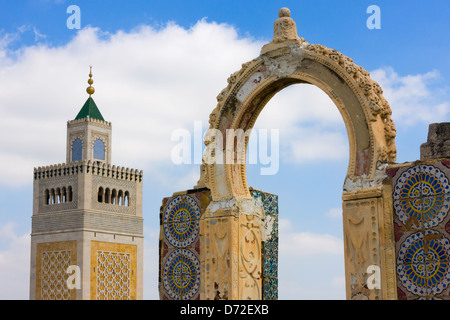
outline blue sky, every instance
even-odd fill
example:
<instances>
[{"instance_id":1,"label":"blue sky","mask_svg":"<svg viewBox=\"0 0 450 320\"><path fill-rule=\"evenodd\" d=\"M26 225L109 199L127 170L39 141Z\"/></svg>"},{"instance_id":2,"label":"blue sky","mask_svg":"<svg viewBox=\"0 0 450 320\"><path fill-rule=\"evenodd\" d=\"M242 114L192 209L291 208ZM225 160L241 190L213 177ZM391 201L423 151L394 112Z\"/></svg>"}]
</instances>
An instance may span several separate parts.
<instances>
[{"instance_id":1,"label":"blue sky","mask_svg":"<svg viewBox=\"0 0 450 320\"><path fill-rule=\"evenodd\" d=\"M176 165L170 162L170 152L175 144L170 134L179 127L193 131L194 121L202 121L205 131L209 114L216 105L216 97L225 86L227 77L239 69L241 64L258 56L261 46L270 41L279 8L288 7L297 24L298 34L311 43L318 43L338 50L365 68L382 87L393 112L392 116L397 128L398 163L420 159L419 145L426 141L429 123L448 121L450 106L450 65L449 58L450 5L443 1L202 1L12 1L0 0L0 202L0 283L6 283L11 290L0 289L0 299L28 299L29 250L32 207L32 167L65 162L66 121L74 118L87 98L85 91L89 64L94 65L95 100L105 118L113 123L113 144L112 163L144 170L145 268L144 299L157 299L157 264L158 214L162 198L195 185L198 178L198 165ZM280 165L277 174L263 177L259 173L262 165L247 166L250 186L280 195L280 235L279 296L283 299L344 299L341 203L341 194L348 163L348 146L344 124L332 102L319 89L309 86L292 86L277 94L261 113L256 128L280 130ZM371 30L366 27L367 8L374 4L381 8L381 30ZM68 29L66 23L71 14L65 12L70 4L80 6L81 30Z\"/></svg>"}]
</instances>

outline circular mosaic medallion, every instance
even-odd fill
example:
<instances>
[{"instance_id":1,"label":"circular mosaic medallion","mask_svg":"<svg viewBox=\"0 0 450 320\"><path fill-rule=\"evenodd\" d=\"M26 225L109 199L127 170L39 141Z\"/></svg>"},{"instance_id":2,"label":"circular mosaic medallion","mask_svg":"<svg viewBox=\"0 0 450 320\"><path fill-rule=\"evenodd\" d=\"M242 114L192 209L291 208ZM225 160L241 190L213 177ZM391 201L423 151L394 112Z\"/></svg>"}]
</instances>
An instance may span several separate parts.
<instances>
[{"instance_id":1,"label":"circular mosaic medallion","mask_svg":"<svg viewBox=\"0 0 450 320\"><path fill-rule=\"evenodd\" d=\"M409 198L414 198L422 196L431 196L439 194L448 193L450 189L447 178L444 173L435 167L426 165L421 165L410 168L401 174L397 182L394 191L394 199Z\"/></svg>"},{"instance_id":2,"label":"circular mosaic medallion","mask_svg":"<svg viewBox=\"0 0 450 320\"><path fill-rule=\"evenodd\" d=\"M447 193L450 191L450 187L447 179L444 173L439 169L433 166L425 165L421 166L422 180L422 196L436 195L437 194Z\"/></svg>"},{"instance_id":3,"label":"circular mosaic medallion","mask_svg":"<svg viewBox=\"0 0 450 320\"><path fill-rule=\"evenodd\" d=\"M196 201L192 198L188 196L178 196L172 200L166 208L163 219L164 230L165 236L169 243L176 247L185 247L191 244L196 238L199 232L200 209Z\"/></svg>"},{"instance_id":4,"label":"circular mosaic medallion","mask_svg":"<svg viewBox=\"0 0 450 320\"><path fill-rule=\"evenodd\" d=\"M181 300L179 299L187 300L192 299L199 290L200 280L200 264L194 253L186 249L177 249L169 255L164 266L163 277L163 283L167 294L173 299Z\"/></svg>"},{"instance_id":5,"label":"circular mosaic medallion","mask_svg":"<svg viewBox=\"0 0 450 320\"><path fill-rule=\"evenodd\" d=\"M435 226L444 219L450 207L450 195L448 194L449 188L448 180L440 170L432 166L421 165L411 168L404 172L398 180L394 188L395 211L399 219L404 223L413 216L416 223L421 223L423 227L427 228Z\"/></svg>"},{"instance_id":6,"label":"circular mosaic medallion","mask_svg":"<svg viewBox=\"0 0 450 320\"><path fill-rule=\"evenodd\" d=\"M408 237L402 244L398 253L397 264L397 272L399 279L405 288L412 293L422 295L432 293L437 294L443 291L448 285L450 281L450 266L449 257L450 241L437 231L428 231L415 233Z\"/></svg>"}]
</instances>

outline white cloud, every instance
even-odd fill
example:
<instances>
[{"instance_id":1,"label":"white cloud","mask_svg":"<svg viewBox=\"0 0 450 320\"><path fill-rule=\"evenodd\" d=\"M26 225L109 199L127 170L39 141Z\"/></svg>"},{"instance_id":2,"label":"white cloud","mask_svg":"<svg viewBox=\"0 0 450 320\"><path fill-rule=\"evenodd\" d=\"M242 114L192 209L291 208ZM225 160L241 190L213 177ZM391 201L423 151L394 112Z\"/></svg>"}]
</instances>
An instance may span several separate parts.
<instances>
[{"instance_id":1,"label":"white cloud","mask_svg":"<svg viewBox=\"0 0 450 320\"><path fill-rule=\"evenodd\" d=\"M348 146L347 135L343 119L333 101L322 90L315 86L302 84L291 86L276 94L261 113L256 124L256 128L272 128L280 130L280 152L281 160L287 163L302 163L312 161L330 159L336 160L348 158Z\"/></svg>"},{"instance_id":2,"label":"white cloud","mask_svg":"<svg viewBox=\"0 0 450 320\"><path fill-rule=\"evenodd\" d=\"M343 240L328 234L324 234L308 232L292 232L293 227L291 223L288 219L279 219L279 241L280 251L287 255L300 257L320 255L344 255L343 246Z\"/></svg>"},{"instance_id":3,"label":"white cloud","mask_svg":"<svg viewBox=\"0 0 450 320\"><path fill-rule=\"evenodd\" d=\"M223 24L211 23L201 20L188 31L172 23L158 30L148 26L141 26L130 32L104 33L98 29L88 27L80 31L74 39L64 46L50 47L43 45L26 47L12 53L7 48L9 41L5 34L0 49L0 122L0 157L2 164L0 171L0 183L10 185L12 175L15 184L29 184L33 167L65 162L66 121L74 118L87 98L86 91L89 65L93 64L94 84L96 91L93 97L104 117L113 124L113 134L112 163L145 170L162 163L170 163L171 148L176 144L171 139L171 133L178 128L192 129L194 121L202 121L206 128L209 114L215 106L218 93L227 85L226 80L229 75L240 68L242 63L258 55L261 44L246 38L240 39L233 27Z\"/></svg>"},{"instance_id":4,"label":"white cloud","mask_svg":"<svg viewBox=\"0 0 450 320\"><path fill-rule=\"evenodd\" d=\"M326 215L324 216L329 217L334 219L338 219L342 218L342 208L332 208L324 214Z\"/></svg>"},{"instance_id":5,"label":"white cloud","mask_svg":"<svg viewBox=\"0 0 450 320\"><path fill-rule=\"evenodd\" d=\"M286 88L276 94L268 103L258 119L257 127L279 128L294 127L299 123L318 123L335 127L344 123L338 110L333 101L329 98L327 94L317 87L312 85L302 84L297 84Z\"/></svg>"},{"instance_id":6,"label":"white cloud","mask_svg":"<svg viewBox=\"0 0 450 320\"><path fill-rule=\"evenodd\" d=\"M328 131L324 128L318 127L299 127L295 129L291 138L289 151L291 157L288 161L293 162L297 162L321 160L338 160L348 158L348 144L347 137L342 132L334 131Z\"/></svg>"},{"instance_id":7,"label":"white cloud","mask_svg":"<svg viewBox=\"0 0 450 320\"><path fill-rule=\"evenodd\" d=\"M159 261L159 254L158 250L159 244L159 229L155 229L144 226L144 270L143 295L145 300L159 300L158 283L158 273L159 269L158 265Z\"/></svg>"},{"instance_id":8,"label":"white cloud","mask_svg":"<svg viewBox=\"0 0 450 320\"><path fill-rule=\"evenodd\" d=\"M0 300L21 299L28 299L29 295L30 267L30 237L29 233L21 235L16 235L14 228L14 223L9 222L0 227L0 236L3 244L0 250L0 283L2 284L2 288L8 288L8 290L0 290Z\"/></svg>"},{"instance_id":9,"label":"white cloud","mask_svg":"<svg viewBox=\"0 0 450 320\"><path fill-rule=\"evenodd\" d=\"M171 163L170 154L176 142L170 140L172 132L180 127L192 131L194 121L201 121L206 130L209 112L216 106L216 96L226 85L226 79L231 73L240 69L242 63L258 56L262 43L249 38L239 38L235 29L231 26L202 20L187 30L173 23L158 29L143 25L129 32L106 33L97 28L85 27L65 46L50 47L46 45L24 47L12 53L8 48L15 36L6 34L0 39L0 133L0 184L21 185L30 183L30 176L33 167L65 162L66 121L74 118L86 99L88 65L94 65L94 98L104 117L113 124L112 162L121 166L150 170L161 164ZM294 85L277 94L268 104L257 121L257 128L280 128L280 156L283 161L295 163L325 159L345 159L348 155L348 143L343 121L336 107L328 96L318 88L310 85ZM427 121L447 115L450 105L441 101L431 105L422 102L434 94L427 83L437 77L437 72L413 76L401 77L391 69L378 69L371 74L382 85L394 111L395 118L401 121Z\"/></svg>"},{"instance_id":10,"label":"white cloud","mask_svg":"<svg viewBox=\"0 0 450 320\"><path fill-rule=\"evenodd\" d=\"M61 162L65 162L66 121L74 118L86 99L88 65L94 65L95 100L105 118L113 123L112 163L142 169L150 185L169 187L174 191L184 190L195 185L198 179L198 166L179 175L180 168L170 163L171 148L177 143L170 140L173 130L180 128L192 130L194 121L201 121L207 126L208 115L216 105L216 96L227 85L226 80L231 73L240 69L242 63L250 60L258 55L262 43L247 38L239 39L234 28L223 24L209 23L203 20L187 31L173 23L157 30L148 26L142 26L130 32L105 33L95 28L85 28L68 44L60 47L30 46L11 53L7 46L15 40L15 35L3 35L0 39L0 162L0 184L13 185L31 184L33 167ZM256 123L257 128L279 128L283 158L295 163L320 159L341 159L348 156L348 144L343 121L336 107L326 94L316 87L301 85L286 88L271 100ZM382 87L394 113L394 121L408 124L440 120L448 114L449 106L448 102L431 99L438 92L429 84L439 76L437 72L401 77L391 69L380 69L371 73ZM326 263L340 263L343 259L343 240L327 234L308 232L296 232L288 219L280 219L280 259L314 266L319 257L327 257ZM0 293L9 296L0 298L28 297L29 275L29 234L16 235L12 223L0 228L0 236L9 243L0 253L0 284L13 289ZM159 230L145 230L145 282L146 298L157 299L157 263L151 263L158 255L157 243ZM330 288L340 287L343 278L330 273L327 278ZM341 210L331 209L325 216L335 217ZM299 288L298 282L291 282L293 292ZM285 285L285 292L289 292L288 283L281 279ZM283 267L292 270L292 265L283 263Z\"/></svg>"},{"instance_id":11,"label":"white cloud","mask_svg":"<svg viewBox=\"0 0 450 320\"><path fill-rule=\"evenodd\" d=\"M48 38L47 37L46 35L41 33L35 26L29 25L23 25L17 28L19 34L22 34L31 31L34 35L34 41L37 42L42 39Z\"/></svg>"},{"instance_id":12,"label":"white cloud","mask_svg":"<svg viewBox=\"0 0 450 320\"><path fill-rule=\"evenodd\" d=\"M306 256L313 255L329 254L336 255L343 254L343 244L342 240L330 235L307 232L299 232L301 233L284 234L282 241L280 237L280 249L292 255Z\"/></svg>"},{"instance_id":13,"label":"white cloud","mask_svg":"<svg viewBox=\"0 0 450 320\"><path fill-rule=\"evenodd\" d=\"M332 278L332 282L331 283L333 288L336 288L345 290L345 276L341 276L343 277L336 277Z\"/></svg>"},{"instance_id":14,"label":"white cloud","mask_svg":"<svg viewBox=\"0 0 450 320\"><path fill-rule=\"evenodd\" d=\"M345 299L344 251L343 248L343 240L328 234L315 233L311 232L297 232L289 219L284 218L279 220L279 258L278 263L279 291L279 299L306 299L310 300L319 299Z\"/></svg>"},{"instance_id":15,"label":"white cloud","mask_svg":"<svg viewBox=\"0 0 450 320\"><path fill-rule=\"evenodd\" d=\"M398 124L409 126L420 123L444 122L450 111L450 102L445 94L445 90L434 84L440 77L439 71L435 70L422 74L401 76L390 67L375 70L371 72L371 77L379 83L383 89L383 94L391 106L393 120Z\"/></svg>"}]
</instances>

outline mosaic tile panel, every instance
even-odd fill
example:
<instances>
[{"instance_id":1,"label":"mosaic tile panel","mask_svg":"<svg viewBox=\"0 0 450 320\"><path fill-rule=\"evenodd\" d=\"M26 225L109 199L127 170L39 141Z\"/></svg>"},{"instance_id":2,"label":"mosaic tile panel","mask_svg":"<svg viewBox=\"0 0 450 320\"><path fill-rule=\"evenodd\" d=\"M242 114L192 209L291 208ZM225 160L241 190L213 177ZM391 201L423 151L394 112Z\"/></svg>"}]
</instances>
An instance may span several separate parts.
<instances>
[{"instance_id":1,"label":"mosaic tile panel","mask_svg":"<svg viewBox=\"0 0 450 320\"><path fill-rule=\"evenodd\" d=\"M76 290L70 290L67 286L67 280L69 276L67 270L70 265L77 265L77 241L62 241L60 242L55 242L37 243L36 246L36 300L76 300Z\"/></svg>"},{"instance_id":2,"label":"mosaic tile panel","mask_svg":"<svg viewBox=\"0 0 450 320\"><path fill-rule=\"evenodd\" d=\"M203 211L204 211L211 200L209 189L197 192L171 197L164 198L160 213L161 234L160 239L159 287L160 299L165 300L196 300L200 298L199 288L200 286L200 242L199 235L200 227L199 222Z\"/></svg>"},{"instance_id":3,"label":"mosaic tile panel","mask_svg":"<svg viewBox=\"0 0 450 320\"><path fill-rule=\"evenodd\" d=\"M97 263L97 300L130 300L131 274L131 257L130 253L102 251L98 250Z\"/></svg>"},{"instance_id":4,"label":"mosaic tile panel","mask_svg":"<svg viewBox=\"0 0 450 320\"><path fill-rule=\"evenodd\" d=\"M162 272L162 282L166 299L183 300L191 300L199 297L200 279L200 264L198 256L192 251L188 249L175 249L170 251L165 260Z\"/></svg>"},{"instance_id":5,"label":"mosaic tile panel","mask_svg":"<svg viewBox=\"0 0 450 320\"><path fill-rule=\"evenodd\" d=\"M41 259L41 263L42 267L41 272L41 279L42 283L41 290L41 296L42 300L70 300L70 291L67 286L66 283L68 276L66 271L70 264L71 255L70 251L54 251L52 252L43 252Z\"/></svg>"},{"instance_id":6,"label":"mosaic tile panel","mask_svg":"<svg viewBox=\"0 0 450 320\"><path fill-rule=\"evenodd\" d=\"M388 174L392 177L394 206L394 230L396 246L398 298L402 300L423 299L450 299L450 213L449 161L437 161L435 162L388 170Z\"/></svg>"},{"instance_id":7,"label":"mosaic tile panel","mask_svg":"<svg viewBox=\"0 0 450 320\"><path fill-rule=\"evenodd\" d=\"M263 243L262 269L263 273L263 289L262 296L264 300L274 300L278 299L278 196L256 190L250 190L254 200L261 201L265 212L265 217L266 239Z\"/></svg>"},{"instance_id":8,"label":"mosaic tile panel","mask_svg":"<svg viewBox=\"0 0 450 320\"><path fill-rule=\"evenodd\" d=\"M163 213L162 222L166 241L173 247L182 248L190 246L197 238L199 234L200 207L197 201L193 197L185 195L187 196L177 196L169 201Z\"/></svg>"},{"instance_id":9,"label":"mosaic tile panel","mask_svg":"<svg viewBox=\"0 0 450 320\"><path fill-rule=\"evenodd\" d=\"M137 278L137 245L119 243L96 241L91 242L91 259L90 292L91 300L136 300Z\"/></svg>"}]
</instances>

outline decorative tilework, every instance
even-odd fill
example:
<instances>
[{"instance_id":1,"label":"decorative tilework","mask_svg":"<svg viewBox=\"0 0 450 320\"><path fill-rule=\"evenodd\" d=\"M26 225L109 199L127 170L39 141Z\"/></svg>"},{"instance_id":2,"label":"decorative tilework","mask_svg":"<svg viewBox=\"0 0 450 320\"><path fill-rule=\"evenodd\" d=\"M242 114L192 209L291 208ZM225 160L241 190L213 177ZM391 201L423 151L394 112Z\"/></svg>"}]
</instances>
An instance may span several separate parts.
<instances>
[{"instance_id":1,"label":"decorative tilework","mask_svg":"<svg viewBox=\"0 0 450 320\"><path fill-rule=\"evenodd\" d=\"M257 201L261 201L265 212L265 220L266 238L262 245L263 245L262 267L263 269L263 289L262 296L264 300L276 300L278 297L278 196L252 189L251 192L252 197Z\"/></svg>"},{"instance_id":2,"label":"decorative tilework","mask_svg":"<svg viewBox=\"0 0 450 320\"><path fill-rule=\"evenodd\" d=\"M447 166L444 162L436 161L436 162L401 168L390 171L393 183L394 213L394 231L396 243L397 275L398 299L450 299L450 234L450 218L448 213L450 209L450 202L449 171Z\"/></svg>"},{"instance_id":3,"label":"decorative tilework","mask_svg":"<svg viewBox=\"0 0 450 320\"><path fill-rule=\"evenodd\" d=\"M199 285L200 287L200 265L199 261L200 253L200 239L199 235L200 229L200 218L203 211L205 210L211 199L209 190L195 190L198 192L191 192L185 195L163 198L162 205L160 211L161 238L160 242L159 285L160 300L196 300L200 298Z\"/></svg>"},{"instance_id":4,"label":"decorative tilework","mask_svg":"<svg viewBox=\"0 0 450 320\"><path fill-rule=\"evenodd\" d=\"M62 241L60 242L56 242L36 243L36 283L35 290L36 300L76 300L76 289L69 290L66 282L69 276L66 269L71 265L77 265L77 241Z\"/></svg>"},{"instance_id":5,"label":"decorative tilework","mask_svg":"<svg viewBox=\"0 0 450 320\"><path fill-rule=\"evenodd\" d=\"M91 259L90 294L91 300L136 300L137 282L137 245L118 243L97 241L91 240Z\"/></svg>"},{"instance_id":6,"label":"decorative tilework","mask_svg":"<svg viewBox=\"0 0 450 320\"><path fill-rule=\"evenodd\" d=\"M171 299L180 300L188 300L193 298L198 292L200 285L200 264L196 255L191 251L187 249L175 249L169 254L164 265L162 279L165 292Z\"/></svg>"},{"instance_id":7,"label":"decorative tilework","mask_svg":"<svg viewBox=\"0 0 450 320\"><path fill-rule=\"evenodd\" d=\"M163 216L163 225L165 237L169 242L172 245L179 248L186 247L192 244L199 234L199 230L200 208L195 199L189 196L177 196L167 206Z\"/></svg>"},{"instance_id":8,"label":"decorative tilework","mask_svg":"<svg viewBox=\"0 0 450 320\"><path fill-rule=\"evenodd\" d=\"M414 225L415 228L432 228L438 226L445 218L450 208L450 199L448 179L442 169L431 165L419 165L407 169L397 173L394 179L393 193L394 203L395 218L401 225L410 226Z\"/></svg>"},{"instance_id":9,"label":"decorative tilework","mask_svg":"<svg viewBox=\"0 0 450 320\"><path fill-rule=\"evenodd\" d=\"M450 281L450 263L449 258L450 242L444 235L436 231L430 231L424 232L420 232L412 234L402 243L401 248L398 253L397 264L398 262L397 272L399 279L404 287L412 293L420 295L433 294L439 294L447 287Z\"/></svg>"},{"instance_id":10,"label":"decorative tilework","mask_svg":"<svg viewBox=\"0 0 450 320\"><path fill-rule=\"evenodd\" d=\"M441 194L433 196L408 199L394 200L394 209L398 219L403 225L408 223L413 224L417 227L430 228L435 227L444 220L450 208L450 194Z\"/></svg>"},{"instance_id":11,"label":"decorative tilework","mask_svg":"<svg viewBox=\"0 0 450 320\"><path fill-rule=\"evenodd\" d=\"M131 257L130 253L102 251L98 250L97 263L97 300L130 300L130 289L131 267Z\"/></svg>"},{"instance_id":12,"label":"decorative tilework","mask_svg":"<svg viewBox=\"0 0 450 320\"><path fill-rule=\"evenodd\" d=\"M449 183L445 173L438 167L430 165L416 165L418 166L411 167L401 172L395 180L393 197L394 195L394 200L408 198L416 198L422 196L431 196L439 194L450 193L450 188Z\"/></svg>"},{"instance_id":13,"label":"decorative tilework","mask_svg":"<svg viewBox=\"0 0 450 320\"><path fill-rule=\"evenodd\" d=\"M274 238L271 239L266 241L264 244L264 251L265 255L270 256L278 257L278 239L274 237Z\"/></svg>"},{"instance_id":14,"label":"decorative tilework","mask_svg":"<svg viewBox=\"0 0 450 320\"><path fill-rule=\"evenodd\" d=\"M278 196L270 194L264 194L263 198L263 202L264 208L266 215L278 215Z\"/></svg>"},{"instance_id":15,"label":"decorative tilework","mask_svg":"<svg viewBox=\"0 0 450 320\"><path fill-rule=\"evenodd\" d=\"M70 251L52 251L50 252L43 252L41 259L42 259L41 279L42 283L41 290L41 298L44 300L70 300L70 291L67 286L66 283L68 276L66 271L70 264L71 255Z\"/></svg>"},{"instance_id":16,"label":"decorative tilework","mask_svg":"<svg viewBox=\"0 0 450 320\"><path fill-rule=\"evenodd\" d=\"M278 282L276 278L265 278L263 282L263 291L264 295L263 296L264 300L277 300L278 298Z\"/></svg>"},{"instance_id":17,"label":"decorative tilework","mask_svg":"<svg viewBox=\"0 0 450 320\"><path fill-rule=\"evenodd\" d=\"M264 267L263 274L267 277L277 278L278 275L277 271L277 257L269 256L265 256L264 259Z\"/></svg>"}]
</instances>

